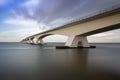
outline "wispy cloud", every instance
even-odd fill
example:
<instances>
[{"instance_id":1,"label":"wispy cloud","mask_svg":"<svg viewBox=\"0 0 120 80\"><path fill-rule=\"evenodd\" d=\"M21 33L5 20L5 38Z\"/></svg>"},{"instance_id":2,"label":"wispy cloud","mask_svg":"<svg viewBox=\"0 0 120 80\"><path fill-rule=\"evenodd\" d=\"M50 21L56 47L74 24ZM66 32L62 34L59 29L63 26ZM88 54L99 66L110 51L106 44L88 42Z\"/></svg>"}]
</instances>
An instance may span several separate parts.
<instances>
[{"instance_id":1,"label":"wispy cloud","mask_svg":"<svg viewBox=\"0 0 120 80\"><path fill-rule=\"evenodd\" d=\"M4 22L6 24L16 25L19 26L17 25L23 26L34 27L38 27L38 23L34 20L28 19L26 19L20 16L19 17L11 18L6 19Z\"/></svg>"},{"instance_id":2,"label":"wispy cloud","mask_svg":"<svg viewBox=\"0 0 120 80\"><path fill-rule=\"evenodd\" d=\"M26 1L21 4L20 5L24 7L26 6L27 7L32 7L37 6L41 3L39 2L43 0L28 0Z\"/></svg>"},{"instance_id":3,"label":"wispy cloud","mask_svg":"<svg viewBox=\"0 0 120 80\"><path fill-rule=\"evenodd\" d=\"M4 21L0 21L3 22L5 24L9 24L10 26L14 26L18 27L22 26L21 29L17 30L12 30L8 31L0 32L0 36L5 36L8 34L10 36L9 34L14 35L14 36L18 34L22 36L28 36L32 34L37 34L35 33L41 32L48 29L60 26L71 22L74 21L85 18L86 16L90 16L96 14L96 12L100 12L104 10L104 9L113 8L113 6L115 6L120 7L120 0L73 0L75 1L71 0L22 0L24 1L20 0L20 3L19 0L18 1L18 3L14 3L12 6L15 4L15 7L10 8L9 13L8 11L6 12L10 14L9 15L9 17L5 17ZM106 37L105 41L106 40L111 40L116 37L120 37L116 34L120 34L120 33L116 33L116 31L113 33L110 32L106 33L100 34L92 36L92 41L97 41L101 40L101 36L102 37ZM15 0L0 0L0 5L4 5L8 3L10 1L17 1ZM14 38L17 38L18 40L17 36ZM21 36L19 39L21 40ZM104 39L102 40L103 42L104 40ZM94 1L94 6L93 4Z\"/></svg>"},{"instance_id":4,"label":"wispy cloud","mask_svg":"<svg viewBox=\"0 0 120 80\"><path fill-rule=\"evenodd\" d=\"M24 18L33 19L35 20L40 24L46 25L45 29L47 27L48 27L52 28L58 26L66 24L64 23L69 23L69 22L84 18L87 16L91 16L100 12L101 12L106 9L113 8L113 6L119 7L120 2L119 0L111 0L107 1L103 0L95 1L97 0L74 0L76 1L70 0L26 0L26 1L22 3L19 6L18 4L18 8L14 9L14 12L15 14L23 16ZM95 5L93 5L93 2L95 2Z\"/></svg>"},{"instance_id":5,"label":"wispy cloud","mask_svg":"<svg viewBox=\"0 0 120 80\"><path fill-rule=\"evenodd\" d=\"M7 35L8 35L9 38L10 36L16 34L15 38L17 37L17 38L17 39L21 40L26 37L34 34L39 33L48 29L49 28L43 29L39 28L39 26L43 27L46 25L42 25L41 23L41 25L37 23L37 21L30 19L25 19L25 18L21 16L16 16L18 17L9 18L5 19L3 23L6 24L10 25L11 27L14 26L19 27L23 27L20 29L9 30L1 32L0 31L0 36ZM17 35L22 36L22 37L23 38L19 37L18 38ZM7 40L5 39L4 39L5 41Z\"/></svg>"},{"instance_id":6,"label":"wispy cloud","mask_svg":"<svg viewBox=\"0 0 120 80\"><path fill-rule=\"evenodd\" d=\"M0 41L4 42L8 41L12 42L17 41L18 42L22 40L22 39L26 37L37 33L41 32L43 31L35 28L29 27L30 28L17 29L4 31L2 32L0 32L0 38L1 36Z\"/></svg>"},{"instance_id":7,"label":"wispy cloud","mask_svg":"<svg viewBox=\"0 0 120 80\"><path fill-rule=\"evenodd\" d=\"M116 30L106 32L93 35L88 37L90 42L119 42L120 40L120 35L119 37L120 31L120 29Z\"/></svg>"}]
</instances>

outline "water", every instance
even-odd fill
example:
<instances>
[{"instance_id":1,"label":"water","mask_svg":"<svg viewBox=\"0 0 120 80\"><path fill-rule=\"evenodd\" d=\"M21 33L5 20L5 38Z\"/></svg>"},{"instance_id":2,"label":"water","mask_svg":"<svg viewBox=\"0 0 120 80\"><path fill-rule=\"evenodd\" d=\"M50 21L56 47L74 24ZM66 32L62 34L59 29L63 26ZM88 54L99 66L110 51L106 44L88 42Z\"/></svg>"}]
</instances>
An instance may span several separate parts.
<instances>
[{"instance_id":1,"label":"water","mask_svg":"<svg viewBox=\"0 0 120 80\"><path fill-rule=\"evenodd\" d=\"M97 47L98 48L92 49L55 49L54 45L64 45L62 44L46 44L45 46L35 45L26 44L16 43L0 43L0 80L120 80L120 44L115 43L109 44L105 43L99 44L90 44L92 45L96 45Z\"/></svg>"}]
</instances>

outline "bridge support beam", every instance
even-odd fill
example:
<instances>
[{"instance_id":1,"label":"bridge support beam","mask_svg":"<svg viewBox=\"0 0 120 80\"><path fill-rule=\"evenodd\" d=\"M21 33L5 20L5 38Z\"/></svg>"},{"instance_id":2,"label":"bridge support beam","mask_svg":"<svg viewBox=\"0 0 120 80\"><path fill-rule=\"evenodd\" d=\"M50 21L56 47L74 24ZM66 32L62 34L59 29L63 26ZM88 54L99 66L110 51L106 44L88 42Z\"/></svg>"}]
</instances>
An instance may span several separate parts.
<instances>
[{"instance_id":1,"label":"bridge support beam","mask_svg":"<svg viewBox=\"0 0 120 80\"><path fill-rule=\"evenodd\" d=\"M65 46L74 47L82 46L83 47L90 47L89 43L88 42L87 37L81 36L70 36L68 39L68 40L65 45Z\"/></svg>"}]
</instances>

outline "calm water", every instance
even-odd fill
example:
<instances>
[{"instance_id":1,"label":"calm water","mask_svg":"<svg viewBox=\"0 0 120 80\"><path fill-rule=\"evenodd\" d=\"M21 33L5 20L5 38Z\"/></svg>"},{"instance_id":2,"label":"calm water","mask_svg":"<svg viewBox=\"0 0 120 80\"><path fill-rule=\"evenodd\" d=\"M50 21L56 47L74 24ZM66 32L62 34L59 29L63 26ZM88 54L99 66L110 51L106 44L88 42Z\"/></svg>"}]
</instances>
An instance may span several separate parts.
<instances>
[{"instance_id":1,"label":"calm water","mask_svg":"<svg viewBox=\"0 0 120 80\"><path fill-rule=\"evenodd\" d=\"M95 45L98 47L94 49L54 49L56 48L51 46L59 45L64 45L62 44L49 44L44 46L34 45L25 44L17 43L0 43L0 80L120 80L120 44L92 44L90 45Z\"/></svg>"}]
</instances>

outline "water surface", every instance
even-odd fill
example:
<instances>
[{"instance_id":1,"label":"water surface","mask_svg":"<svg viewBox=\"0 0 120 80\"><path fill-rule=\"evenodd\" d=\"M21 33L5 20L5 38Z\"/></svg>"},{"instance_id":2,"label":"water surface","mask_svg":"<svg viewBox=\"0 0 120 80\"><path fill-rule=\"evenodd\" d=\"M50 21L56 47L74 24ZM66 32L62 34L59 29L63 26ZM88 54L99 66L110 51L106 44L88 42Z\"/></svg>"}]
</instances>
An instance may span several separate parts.
<instances>
[{"instance_id":1,"label":"water surface","mask_svg":"<svg viewBox=\"0 0 120 80\"><path fill-rule=\"evenodd\" d=\"M44 46L36 45L25 44L17 43L0 43L0 80L120 80L120 44L116 43L109 44L105 43L99 44L90 44L92 45L96 45L97 47L98 48L92 49L55 49L54 45L64 45L62 44L48 44Z\"/></svg>"}]
</instances>

